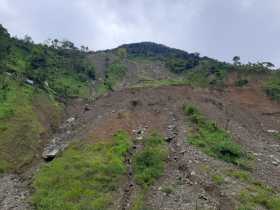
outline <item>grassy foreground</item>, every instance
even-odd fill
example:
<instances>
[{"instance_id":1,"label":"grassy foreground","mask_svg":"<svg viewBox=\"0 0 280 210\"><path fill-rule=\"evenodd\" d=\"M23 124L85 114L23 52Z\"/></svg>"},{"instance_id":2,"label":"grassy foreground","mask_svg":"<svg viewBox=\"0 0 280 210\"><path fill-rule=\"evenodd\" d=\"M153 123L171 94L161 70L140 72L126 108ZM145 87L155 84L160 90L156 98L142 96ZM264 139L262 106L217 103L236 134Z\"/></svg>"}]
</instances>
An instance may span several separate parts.
<instances>
[{"instance_id":1,"label":"grassy foreground","mask_svg":"<svg viewBox=\"0 0 280 210\"><path fill-rule=\"evenodd\" d=\"M74 145L65 151L62 157L55 160L50 164L44 167L36 176L34 184L35 192L33 196L33 202L36 209L53 210L60 210L64 209L71 210L94 209L95 210L108 209L112 203L116 192L123 177L127 170L124 161L125 154L131 146L131 142L129 136L124 132L119 132L114 135L111 143L99 143L92 145Z\"/></svg>"}]
</instances>

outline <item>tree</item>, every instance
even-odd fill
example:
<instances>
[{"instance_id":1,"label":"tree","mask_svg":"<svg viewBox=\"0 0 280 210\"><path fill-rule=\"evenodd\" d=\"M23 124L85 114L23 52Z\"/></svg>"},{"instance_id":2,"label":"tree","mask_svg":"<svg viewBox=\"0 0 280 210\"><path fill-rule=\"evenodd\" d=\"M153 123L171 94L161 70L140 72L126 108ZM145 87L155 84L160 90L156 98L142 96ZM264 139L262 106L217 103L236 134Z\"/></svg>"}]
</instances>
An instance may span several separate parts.
<instances>
[{"instance_id":1,"label":"tree","mask_svg":"<svg viewBox=\"0 0 280 210\"><path fill-rule=\"evenodd\" d=\"M74 44L73 42L66 40L64 40L61 42L62 46L60 46L64 49L69 50L76 50L77 49Z\"/></svg>"},{"instance_id":2,"label":"tree","mask_svg":"<svg viewBox=\"0 0 280 210\"><path fill-rule=\"evenodd\" d=\"M82 52L88 52L89 48L86 46L82 45L80 48Z\"/></svg>"},{"instance_id":3,"label":"tree","mask_svg":"<svg viewBox=\"0 0 280 210\"><path fill-rule=\"evenodd\" d=\"M0 24L0 36L10 37L10 35L6 29Z\"/></svg>"},{"instance_id":4,"label":"tree","mask_svg":"<svg viewBox=\"0 0 280 210\"><path fill-rule=\"evenodd\" d=\"M117 49L117 54L120 60L124 60L127 56L127 52L126 48L121 48L123 47Z\"/></svg>"},{"instance_id":5,"label":"tree","mask_svg":"<svg viewBox=\"0 0 280 210\"><path fill-rule=\"evenodd\" d=\"M238 56L234 56L232 60L233 60L235 66L236 65L240 65L241 64L240 61L240 57Z\"/></svg>"},{"instance_id":6,"label":"tree","mask_svg":"<svg viewBox=\"0 0 280 210\"><path fill-rule=\"evenodd\" d=\"M33 42L32 38L30 36L26 35L25 35L23 39L23 40L25 43L29 43L32 44Z\"/></svg>"},{"instance_id":7,"label":"tree","mask_svg":"<svg viewBox=\"0 0 280 210\"><path fill-rule=\"evenodd\" d=\"M270 62L263 62L263 65L268 68L272 68L276 66Z\"/></svg>"}]
</instances>

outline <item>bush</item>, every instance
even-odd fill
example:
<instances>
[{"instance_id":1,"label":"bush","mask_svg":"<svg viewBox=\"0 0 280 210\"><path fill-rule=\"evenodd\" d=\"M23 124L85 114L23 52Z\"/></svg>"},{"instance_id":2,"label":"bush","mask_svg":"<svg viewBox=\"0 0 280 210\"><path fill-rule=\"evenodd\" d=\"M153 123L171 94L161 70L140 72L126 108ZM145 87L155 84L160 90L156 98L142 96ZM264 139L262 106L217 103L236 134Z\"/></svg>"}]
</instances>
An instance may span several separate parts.
<instances>
[{"instance_id":1,"label":"bush","mask_svg":"<svg viewBox=\"0 0 280 210\"><path fill-rule=\"evenodd\" d=\"M280 101L280 73L273 75L273 78L270 79L265 83L264 88L265 91L268 96L272 98L271 99L276 101Z\"/></svg>"},{"instance_id":2,"label":"bush","mask_svg":"<svg viewBox=\"0 0 280 210\"><path fill-rule=\"evenodd\" d=\"M238 87L242 87L248 84L248 80L246 79L239 79L241 80L237 80L235 83L236 86Z\"/></svg>"}]
</instances>

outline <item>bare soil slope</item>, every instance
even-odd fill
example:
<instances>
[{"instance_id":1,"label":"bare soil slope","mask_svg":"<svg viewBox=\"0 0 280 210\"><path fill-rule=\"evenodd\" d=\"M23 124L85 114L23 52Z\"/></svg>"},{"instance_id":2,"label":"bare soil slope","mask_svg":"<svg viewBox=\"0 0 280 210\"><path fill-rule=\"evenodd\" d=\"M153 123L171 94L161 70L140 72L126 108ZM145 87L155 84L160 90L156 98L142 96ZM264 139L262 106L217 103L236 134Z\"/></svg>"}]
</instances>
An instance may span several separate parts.
<instances>
[{"instance_id":1,"label":"bare soil slope","mask_svg":"<svg viewBox=\"0 0 280 210\"><path fill-rule=\"evenodd\" d=\"M150 209L195 209L199 208L206 209L223 209L228 210L236 208L239 202L238 197L239 191L245 184L231 177L226 177L225 184L219 185L213 181L213 175L226 173L224 171L239 170L236 166L217 160L206 155L196 148L190 145L187 140L188 124L182 110L183 104L192 104L196 106L209 118L217 123L219 127L226 129L234 136L234 141L241 145L254 157L254 166L250 174L255 179L264 183L276 190L280 191L280 142L268 130L280 130L280 105L268 99L262 92L259 85L250 85L243 88L232 86L222 90L194 89L188 86L170 86L154 88L144 88L130 89L113 92L99 98L85 110L83 102L76 102L69 110L69 117L74 117L75 121L70 125L66 123L54 136L60 139L60 143L67 144L74 140L84 140L92 143L109 137L119 130L126 130L135 139L141 139L154 131L159 132L168 139L170 154L166 165L165 174L149 189L144 198L145 206ZM16 184L12 185L12 193L6 193L10 190L1 183L0 190L0 209L24 209L22 204L19 208L15 203L22 192L28 195L25 188L18 184L18 178L13 178ZM128 189L125 183L120 195L120 199L116 201L115 209L130 209L139 188L128 175L127 180L132 187ZM31 171L22 176L26 180ZM7 177L3 176L0 181L4 183Z\"/></svg>"}]
</instances>

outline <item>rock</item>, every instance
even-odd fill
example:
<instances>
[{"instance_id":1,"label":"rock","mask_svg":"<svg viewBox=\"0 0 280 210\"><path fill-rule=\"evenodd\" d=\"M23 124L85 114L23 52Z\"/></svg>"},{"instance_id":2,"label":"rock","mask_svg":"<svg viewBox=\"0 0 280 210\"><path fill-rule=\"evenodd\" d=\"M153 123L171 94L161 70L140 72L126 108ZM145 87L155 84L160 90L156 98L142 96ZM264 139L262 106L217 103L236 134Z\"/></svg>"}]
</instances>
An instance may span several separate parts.
<instances>
[{"instance_id":1,"label":"rock","mask_svg":"<svg viewBox=\"0 0 280 210\"><path fill-rule=\"evenodd\" d=\"M187 151L186 150L182 150L178 153L183 154Z\"/></svg>"},{"instance_id":2,"label":"rock","mask_svg":"<svg viewBox=\"0 0 280 210\"><path fill-rule=\"evenodd\" d=\"M4 72L7 74L5 75L11 76L13 75L9 72Z\"/></svg>"},{"instance_id":3,"label":"rock","mask_svg":"<svg viewBox=\"0 0 280 210\"><path fill-rule=\"evenodd\" d=\"M137 135L136 140L143 140L143 136L138 136Z\"/></svg>"},{"instance_id":4,"label":"rock","mask_svg":"<svg viewBox=\"0 0 280 210\"><path fill-rule=\"evenodd\" d=\"M25 82L30 85L34 85L34 81L30 79L26 79Z\"/></svg>"},{"instance_id":5,"label":"rock","mask_svg":"<svg viewBox=\"0 0 280 210\"><path fill-rule=\"evenodd\" d=\"M73 117L70 118L65 121L70 124L71 122L72 124L75 120L75 118Z\"/></svg>"},{"instance_id":6,"label":"rock","mask_svg":"<svg viewBox=\"0 0 280 210\"><path fill-rule=\"evenodd\" d=\"M276 134L280 133L279 132L279 131L271 129L270 129L266 131L269 133Z\"/></svg>"},{"instance_id":7,"label":"rock","mask_svg":"<svg viewBox=\"0 0 280 210\"><path fill-rule=\"evenodd\" d=\"M85 104L84 111L90 111L90 108L88 104Z\"/></svg>"},{"instance_id":8,"label":"rock","mask_svg":"<svg viewBox=\"0 0 280 210\"><path fill-rule=\"evenodd\" d=\"M51 161L55 158L59 151L59 149L55 148L53 149L49 149L45 150L42 154L42 158L46 161Z\"/></svg>"},{"instance_id":9,"label":"rock","mask_svg":"<svg viewBox=\"0 0 280 210\"><path fill-rule=\"evenodd\" d=\"M279 163L276 161L272 161L272 164L276 166L278 166Z\"/></svg>"},{"instance_id":10,"label":"rock","mask_svg":"<svg viewBox=\"0 0 280 210\"><path fill-rule=\"evenodd\" d=\"M47 87L49 87L49 85L47 81L44 81L44 85Z\"/></svg>"},{"instance_id":11,"label":"rock","mask_svg":"<svg viewBox=\"0 0 280 210\"><path fill-rule=\"evenodd\" d=\"M193 176L197 175L196 174L195 171L191 171L190 175Z\"/></svg>"},{"instance_id":12,"label":"rock","mask_svg":"<svg viewBox=\"0 0 280 210\"><path fill-rule=\"evenodd\" d=\"M208 198L203 194L199 194L199 199L204 200L208 200Z\"/></svg>"}]
</instances>

